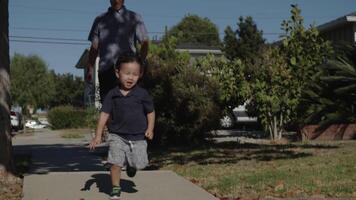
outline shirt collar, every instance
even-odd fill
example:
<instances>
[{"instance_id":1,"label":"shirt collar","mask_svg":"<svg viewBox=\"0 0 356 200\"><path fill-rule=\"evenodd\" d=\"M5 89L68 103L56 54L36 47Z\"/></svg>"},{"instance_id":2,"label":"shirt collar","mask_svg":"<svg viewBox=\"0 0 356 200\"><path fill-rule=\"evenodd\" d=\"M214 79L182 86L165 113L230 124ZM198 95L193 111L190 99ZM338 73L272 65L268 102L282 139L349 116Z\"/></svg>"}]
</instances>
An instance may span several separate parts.
<instances>
[{"instance_id":1,"label":"shirt collar","mask_svg":"<svg viewBox=\"0 0 356 200\"><path fill-rule=\"evenodd\" d=\"M123 95L120 90L119 86L118 85L115 89L115 93L114 91L113 97L127 97L132 96L136 94L137 94L139 86L137 85L135 85L126 96Z\"/></svg>"},{"instance_id":2,"label":"shirt collar","mask_svg":"<svg viewBox=\"0 0 356 200\"><path fill-rule=\"evenodd\" d=\"M118 14L122 14L126 9L127 8L123 5L119 10L116 10L111 7L108 8L108 11L112 13Z\"/></svg>"}]
</instances>

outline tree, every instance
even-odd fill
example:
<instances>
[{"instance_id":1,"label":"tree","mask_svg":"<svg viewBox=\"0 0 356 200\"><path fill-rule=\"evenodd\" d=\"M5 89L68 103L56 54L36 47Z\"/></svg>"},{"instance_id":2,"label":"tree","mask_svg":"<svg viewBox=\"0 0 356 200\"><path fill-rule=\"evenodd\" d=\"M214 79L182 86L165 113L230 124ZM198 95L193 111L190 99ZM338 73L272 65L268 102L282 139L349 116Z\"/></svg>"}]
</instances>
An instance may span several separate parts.
<instances>
[{"instance_id":1,"label":"tree","mask_svg":"<svg viewBox=\"0 0 356 200\"><path fill-rule=\"evenodd\" d=\"M295 77L295 78L299 79L300 85L301 87L305 87L311 81L311 77L318 72L319 68L317 67L327 60L326 59L332 55L332 48L330 42L325 41L320 35L318 31L314 25L310 25L309 29L304 28L303 18L301 15L301 11L297 5L292 5L291 13L292 15L290 20L284 20L282 24L282 28L285 32L285 36L283 37L281 49L286 53L288 59L288 63L290 66Z\"/></svg>"},{"instance_id":2,"label":"tree","mask_svg":"<svg viewBox=\"0 0 356 200\"><path fill-rule=\"evenodd\" d=\"M238 41L236 36L236 32L232 30L233 29L229 26L224 30L225 34L223 42L223 50L225 57L229 59L229 60L233 60L236 58L240 57L237 52L238 46Z\"/></svg>"},{"instance_id":3,"label":"tree","mask_svg":"<svg viewBox=\"0 0 356 200\"><path fill-rule=\"evenodd\" d=\"M19 105L26 111L28 106L33 106L34 109L42 107L43 108L48 107L50 101L54 95L54 85L53 78L50 74L44 61L40 57L36 56L24 56L19 54L15 54L12 59L11 66L11 71L12 79L11 84L12 88L11 92L13 100L13 102Z\"/></svg>"},{"instance_id":4,"label":"tree","mask_svg":"<svg viewBox=\"0 0 356 200\"><path fill-rule=\"evenodd\" d=\"M0 49L1 47L0 56L0 118L0 176L8 174L14 173L14 169L13 156L11 135L10 114L10 84L9 67L10 67L8 35L8 0L0 0ZM0 180L5 180L2 176Z\"/></svg>"},{"instance_id":5,"label":"tree","mask_svg":"<svg viewBox=\"0 0 356 200\"><path fill-rule=\"evenodd\" d=\"M170 29L164 38L171 37L177 37L177 44L183 44L183 43L203 45L212 46L220 46L219 32L217 26L213 23L207 18L202 18L196 15L187 15L176 25Z\"/></svg>"},{"instance_id":6,"label":"tree","mask_svg":"<svg viewBox=\"0 0 356 200\"><path fill-rule=\"evenodd\" d=\"M192 145L203 141L206 133L218 127L222 109L219 105L218 84L215 80L204 75L198 67L190 62L190 55L186 53L175 52L176 40L174 37L165 39L159 46L150 50L151 54L148 57L150 67L145 77L144 84L154 98L156 114L156 128L154 141L160 144L173 145Z\"/></svg>"},{"instance_id":7,"label":"tree","mask_svg":"<svg viewBox=\"0 0 356 200\"><path fill-rule=\"evenodd\" d=\"M344 51L340 57L332 59L321 65L321 72L315 75L315 81L308 89L303 99L306 109L307 117L304 122L308 124L320 124L320 129L327 128L329 125L343 123L351 123L356 122L356 61L355 57L356 47L353 46L349 48L342 48Z\"/></svg>"},{"instance_id":8,"label":"tree","mask_svg":"<svg viewBox=\"0 0 356 200\"><path fill-rule=\"evenodd\" d=\"M257 26L253 20L252 16L245 17L247 18L241 17L240 16L239 21L237 24L238 28L234 33L229 25L225 30L225 34L223 44L223 51L225 54L225 56L231 60L238 58L242 60L245 63L250 63L254 58L257 54L260 48L264 45L265 41L263 38L263 31L258 30Z\"/></svg>"},{"instance_id":9,"label":"tree","mask_svg":"<svg viewBox=\"0 0 356 200\"><path fill-rule=\"evenodd\" d=\"M258 116L262 124L270 134L272 139L280 139L286 126L297 119L302 119L305 112L305 106L303 103L302 98L308 88L314 80L312 77L320 71L319 65L323 63L332 53L330 44L326 42L320 37L316 28L312 26L308 29L304 29L303 20L300 9L296 6L292 5L290 20L283 21L282 28L286 33L282 40L282 45L278 47L267 47L260 55L255 58L253 62L260 69L255 72L254 77L251 81L251 97L248 106L248 110Z\"/></svg>"},{"instance_id":10,"label":"tree","mask_svg":"<svg viewBox=\"0 0 356 200\"><path fill-rule=\"evenodd\" d=\"M197 60L197 65L206 76L215 80L219 85L218 91L220 103L223 108L224 108L225 114L229 115L234 118L233 110L236 106L241 105L245 102L250 93L249 89L248 84L244 77L245 65L238 59L231 61L223 57L217 57L210 55Z\"/></svg>"},{"instance_id":11,"label":"tree","mask_svg":"<svg viewBox=\"0 0 356 200\"><path fill-rule=\"evenodd\" d=\"M320 36L318 31L314 25L310 25L309 29L304 28L303 18L301 15L301 11L297 5L292 5L291 14L291 19L283 21L282 28L285 32L282 41L281 50L285 53L288 65L292 73L293 79L297 81L296 91L298 91L298 105L294 119L294 124L299 124L299 126L303 126L302 119L306 118L306 104L303 103L302 99L308 89L315 81L316 75L320 70L319 66L327 60L332 54L332 48L330 42L326 41Z\"/></svg>"},{"instance_id":12,"label":"tree","mask_svg":"<svg viewBox=\"0 0 356 200\"><path fill-rule=\"evenodd\" d=\"M84 92L84 82L82 78L81 77L73 76L73 75L69 73L63 74L55 74L52 70L51 74L53 78L54 82L54 96L50 101L50 107L53 107L63 105L71 105L77 107L83 107Z\"/></svg>"},{"instance_id":13,"label":"tree","mask_svg":"<svg viewBox=\"0 0 356 200\"><path fill-rule=\"evenodd\" d=\"M272 140L278 140L282 138L282 134L284 131L285 125L289 122L298 102L299 94L297 87L296 81L292 75L291 71L286 62L283 53L276 47L266 47L261 53L261 57L254 61L259 64L259 69L254 79L250 83L251 96L250 97L247 105L249 112L257 116L264 128L269 133Z\"/></svg>"}]
</instances>

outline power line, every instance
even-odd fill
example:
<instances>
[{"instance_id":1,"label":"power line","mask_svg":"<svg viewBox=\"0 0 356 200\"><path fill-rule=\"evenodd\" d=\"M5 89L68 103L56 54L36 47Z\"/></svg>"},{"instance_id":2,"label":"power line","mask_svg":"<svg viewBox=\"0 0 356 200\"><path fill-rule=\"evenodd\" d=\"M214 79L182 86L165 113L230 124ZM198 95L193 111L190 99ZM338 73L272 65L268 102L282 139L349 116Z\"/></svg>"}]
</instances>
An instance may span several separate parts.
<instances>
[{"instance_id":1,"label":"power line","mask_svg":"<svg viewBox=\"0 0 356 200\"><path fill-rule=\"evenodd\" d=\"M44 44L52 44L69 45L77 45L88 46L88 43L83 43L67 42L59 42L45 41L41 41L25 40L20 40L14 39L16 40L11 39L8 41L12 42L27 43Z\"/></svg>"},{"instance_id":2,"label":"power line","mask_svg":"<svg viewBox=\"0 0 356 200\"><path fill-rule=\"evenodd\" d=\"M56 8L50 8L33 6L21 5L13 5L9 7L12 8L24 8L33 10L37 10L54 11L67 12L71 12L75 14L90 14L97 13L97 11L90 11L78 10L72 9Z\"/></svg>"},{"instance_id":3,"label":"power line","mask_svg":"<svg viewBox=\"0 0 356 200\"><path fill-rule=\"evenodd\" d=\"M51 31L68 32L88 32L88 30L80 29L69 29L61 28L63 29L55 28L45 28L29 27L9 27L13 29L23 30L27 30L42 31Z\"/></svg>"},{"instance_id":4,"label":"power line","mask_svg":"<svg viewBox=\"0 0 356 200\"><path fill-rule=\"evenodd\" d=\"M8 37L12 38L27 39L43 40L50 40L65 41L71 41L84 42L88 42L87 40L81 39L74 39L62 38L46 37L41 37L25 36L13 36L11 35Z\"/></svg>"},{"instance_id":5,"label":"power line","mask_svg":"<svg viewBox=\"0 0 356 200\"><path fill-rule=\"evenodd\" d=\"M59 12L68 12L74 14L93 14L102 13L99 11L95 11L93 10L89 11L72 9L60 8L37 7L33 6L21 5L12 5L11 8L24 8L34 10L54 11ZM282 19L280 17L276 17L275 13L260 13L254 14L251 13L247 14L243 14L239 16L252 16L254 20L255 19L264 20L278 20ZM189 13L182 16L176 15L161 15L148 13L143 15L144 17L165 18L182 18L185 16L189 15ZM305 15L304 18L321 19L325 19L337 16L327 15L322 16L316 15ZM240 17L238 16L234 17L220 16L211 16L213 17L209 17L209 19L224 20L238 19Z\"/></svg>"},{"instance_id":6,"label":"power line","mask_svg":"<svg viewBox=\"0 0 356 200\"><path fill-rule=\"evenodd\" d=\"M25 30L42 31L51 31L68 32L83 32L87 33L89 32L88 30L80 29L75 29L57 28L45 28L27 27L11 27L9 28L16 29ZM264 35L280 35L284 33L270 32L263 32ZM154 31L150 32L150 31L147 33L152 34L158 34L163 35L166 33L163 31ZM206 33L200 32L202 33L195 33L195 35L212 35L216 33ZM223 35L225 34L224 32L220 32L219 35ZM66 38L65 40L67 40Z\"/></svg>"}]
</instances>

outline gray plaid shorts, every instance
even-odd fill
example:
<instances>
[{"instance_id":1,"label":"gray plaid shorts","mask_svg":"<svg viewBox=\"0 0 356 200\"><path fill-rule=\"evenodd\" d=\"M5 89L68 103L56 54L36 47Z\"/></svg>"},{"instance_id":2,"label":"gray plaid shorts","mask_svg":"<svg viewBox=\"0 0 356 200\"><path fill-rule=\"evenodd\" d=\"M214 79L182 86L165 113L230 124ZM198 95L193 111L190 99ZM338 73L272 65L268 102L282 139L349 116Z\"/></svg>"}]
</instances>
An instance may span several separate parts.
<instances>
[{"instance_id":1,"label":"gray plaid shorts","mask_svg":"<svg viewBox=\"0 0 356 200\"><path fill-rule=\"evenodd\" d=\"M123 138L116 134L109 134L108 137L109 148L108 155L108 163L116 165L121 167L125 167L128 163L131 167L133 167L137 169L141 169L145 168L148 164L147 148L147 144L146 140L130 141Z\"/></svg>"}]
</instances>

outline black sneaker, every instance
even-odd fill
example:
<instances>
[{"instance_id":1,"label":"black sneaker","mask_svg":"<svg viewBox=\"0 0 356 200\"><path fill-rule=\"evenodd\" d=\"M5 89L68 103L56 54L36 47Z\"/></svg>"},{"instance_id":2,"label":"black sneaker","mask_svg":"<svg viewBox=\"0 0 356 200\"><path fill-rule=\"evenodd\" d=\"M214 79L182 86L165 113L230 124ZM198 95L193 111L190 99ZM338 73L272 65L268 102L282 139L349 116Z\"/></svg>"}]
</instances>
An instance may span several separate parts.
<instances>
[{"instance_id":1,"label":"black sneaker","mask_svg":"<svg viewBox=\"0 0 356 200\"><path fill-rule=\"evenodd\" d=\"M110 163L106 160L102 160L101 162L103 166L106 170L110 170L110 169L112 165L111 163Z\"/></svg>"},{"instance_id":2,"label":"black sneaker","mask_svg":"<svg viewBox=\"0 0 356 200\"><path fill-rule=\"evenodd\" d=\"M120 200L121 190L121 188L120 187L114 186L112 189L112 191L110 195L110 200Z\"/></svg>"},{"instance_id":3,"label":"black sneaker","mask_svg":"<svg viewBox=\"0 0 356 200\"><path fill-rule=\"evenodd\" d=\"M136 168L130 167L132 166L127 165L126 172L127 176L132 177L134 177L136 174L136 170L137 172Z\"/></svg>"}]
</instances>

